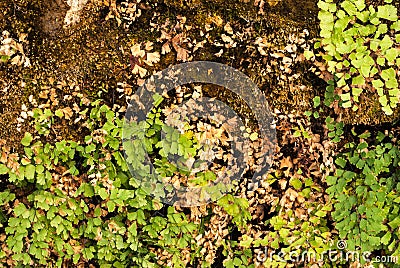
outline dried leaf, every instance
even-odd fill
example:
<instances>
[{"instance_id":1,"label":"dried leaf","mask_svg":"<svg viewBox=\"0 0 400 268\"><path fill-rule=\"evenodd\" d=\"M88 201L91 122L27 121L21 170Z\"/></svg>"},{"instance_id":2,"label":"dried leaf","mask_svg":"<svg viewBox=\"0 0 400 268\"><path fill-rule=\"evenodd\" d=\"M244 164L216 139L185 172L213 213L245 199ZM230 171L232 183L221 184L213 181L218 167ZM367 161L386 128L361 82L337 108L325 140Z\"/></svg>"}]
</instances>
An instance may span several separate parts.
<instances>
[{"instance_id":1,"label":"dried leaf","mask_svg":"<svg viewBox=\"0 0 400 268\"><path fill-rule=\"evenodd\" d=\"M73 112L71 108L70 107L66 107L62 109L63 114L64 112L64 116L66 119L70 119L73 115Z\"/></svg>"},{"instance_id":2,"label":"dried leaf","mask_svg":"<svg viewBox=\"0 0 400 268\"><path fill-rule=\"evenodd\" d=\"M171 50L169 43L170 42L166 42L162 47L161 50L161 54L165 55L166 54L170 52Z\"/></svg>"},{"instance_id":3,"label":"dried leaf","mask_svg":"<svg viewBox=\"0 0 400 268\"><path fill-rule=\"evenodd\" d=\"M177 53L177 60L180 61L187 61L188 57L189 51L181 47L180 44L182 43L183 35L181 34L177 34L172 40L172 45Z\"/></svg>"},{"instance_id":4,"label":"dried leaf","mask_svg":"<svg viewBox=\"0 0 400 268\"><path fill-rule=\"evenodd\" d=\"M133 74L140 74L138 75L142 78L147 74L147 70L146 69L139 66L140 65L135 65L132 71Z\"/></svg>"},{"instance_id":5,"label":"dried leaf","mask_svg":"<svg viewBox=\"0 0 400 268\"><path fill-rule=\"evenodd\" d=\"M144 57L146 53L145 52L145 51L140 48L140 44L136 44L131 47L131 52L133 56L138 57Z\"/></svg>"},{"instance_id":6,"label":"dried leaf","mask_svg":"<svg viewBox=\"0 0 400 268\"><path fill-rule=\"evenodd\" d=\"M160 56L159 52L153 52L151 53L147 53L146 61L145 61L147 65L153 66L153 63L158 63L160 60Z\"/></svg>"},{"instance_id":7,"label":"dried leaf","mask_svg":"<svg viewBox=\"0 0 400 268\"><path fill-rule=\"evenodd\" d=\"M153 42L147 41L145 45L145 50L147 51L151 51L153 48Z\"/></svg>"}]
</instances>

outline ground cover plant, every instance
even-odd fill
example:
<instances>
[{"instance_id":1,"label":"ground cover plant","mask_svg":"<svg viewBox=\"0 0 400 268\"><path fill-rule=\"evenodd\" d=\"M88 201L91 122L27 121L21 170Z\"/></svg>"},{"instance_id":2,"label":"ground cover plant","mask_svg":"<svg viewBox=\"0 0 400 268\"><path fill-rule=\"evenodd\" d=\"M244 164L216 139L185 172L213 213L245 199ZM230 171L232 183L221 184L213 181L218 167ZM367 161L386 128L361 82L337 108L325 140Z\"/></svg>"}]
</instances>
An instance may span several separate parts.
<instances>
[{"instance_id":1,"label":"ground cover plant","mask_svg":"<svg viewBox=\"0 0 400 268\"><path fill-rule=\"evenodd\" d=\"M399 227L400 185L400 133L399 118L400 34L399 3L393 0L372 1L358 0L308 0L301 3L290 1L176 1L31 1L0 1L0 113L0 267L397 267L400 263ZM166 94L153 96L154 106L140 132L134 124L130 130L138 135L138 142L127 142L123 133L124 117L136 91L151 75L172 65L197 60L214 61L234 67L248 76L259 87L273 111L277 139L269 170L259 178L258 187L250 187L261 151L258 141L260 133L253 113L242 97L219 86L197 83L180 86ZM244 121L238 132L250 142L246 152L246 167L240 180L231 185L221 184L212 202L193 207L163 203L154 196L160 189L145 186L132 172L147 172L141 164L146 154L164 183L174 188L202 186L217 181L232 158L233 141L226 118L192 116L183 124L178 117L197 107L195 101L205 97L226 103ZM212 155L212 164L204 163Z\"/></svg>"}]
</instances>

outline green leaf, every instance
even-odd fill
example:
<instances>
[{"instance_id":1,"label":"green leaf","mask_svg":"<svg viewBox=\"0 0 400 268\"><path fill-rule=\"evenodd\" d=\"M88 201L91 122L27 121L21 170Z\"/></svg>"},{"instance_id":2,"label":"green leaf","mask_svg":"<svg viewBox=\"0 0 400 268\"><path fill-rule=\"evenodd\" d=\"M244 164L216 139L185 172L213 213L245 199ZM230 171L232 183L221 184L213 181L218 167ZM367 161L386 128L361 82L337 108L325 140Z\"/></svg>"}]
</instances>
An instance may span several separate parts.
<instances>
[{"instance_id":1,"label":"green leaf","mask_svg":"<svg viewBox=\"0 0 400 268\"><path fill-rule=\"evenodd\" d=\"M383 84L382 80L378 79L376 79L372 81L372 86L373 84L374 88L378 89L376 88L382 88L384 86L384 82Z\"/></svg>"},{"instance_id":2,"label":"green leaf","mask_svg":"<svg viewBox=\"0 0 400 268\"><path fill-rule=\"evenodd\" d=\"M389 95L395 97L399 97L400 95L400 90L396 88L397 89L393 89L389 90Z\"/></svg>"},{"instance_id":3,"label":"green leaf","mask_svg":"<svg viewBox=\"0 0 400 268\"><path fill-rule=\"evenodd\" d=\"M7 174L9 171L8 167L3 164L0 164L0 175L5 174Z\"/></svg>"},{"instance_id":4,"label":"green leaf","mask_svg":"<svg viewBox=\"0 0 400 268\"><path fill-rule=\"evenodd\" d=\"M320 104L320 96L315 96L313 99L313 104L314 108L317 108Z\"/></svg>"},{"instance_id":5,"label":"green leaf","mask_svg":"<svg viewBox=\"0 0 400 268\"><path fill-rule=\"evenodd\" d=\"M391 106L386 106L382 107L382 109L385 113L387 115L392 115L393 114L393 110L389 107Z\"/></svg>"},{"instance_id":6,"label":"green leaf","mask_svg":"<svg viewBox=\"0 0 400 268\"><path fill-rule=\"evenodd\" d=\"M335 12L336 10L336 4L332 3L330 3L323 1L318 1L318 4L317 4L320 9L326 11Z\"/></svg>"},{"instance_id":7,"label":"green leaf","mask_svg":"<svg viewBox=\"0 0 400 268\"><path fill-rule=\"evenodd\" d=\"M381 23L382 22L378 19L380 18L375 17L369 21L374 25L377 25Z\"/></svg>"},{"instance_id":8,"label":"green leaf","mask_svg":"<svg viewBox=\"0 0 400 268\"><path fill-rule=\"evenodd\" d=\"M152 94L154 95L152 96L154 101L153 104L156 107L158 107L164 99L164 97L163 97L157 93L156 94Z\"/></svg>"},{"instance_id":9,"label":"green leaf","mask_svg":"<svg viewBox=\"0 0 400 268\"><path fill-rule=\"evenodd\" d=\"M378 99L382 106L386 106L388 101L386 95L381 95Z\"/></svg>"},{"instance_id":10,"label":"green leaf","mask_svg":"<svg viewBox=\"0 0 400 268\"><path fill-rule=\"evenodd\" d=\"M308 60L310 60L314 55L314 53L312 51L306 50L304 52L304 57Z\"/></svg>"},{"instance_id":11,"label":"green leaf","mask_svg":"<svg viewBox=\"0 0 400 268\"><path fill-rule=\"evenodd\" d=\"M115 208L115 204L116 206L115 202L114 202L110 200L109 200L106 205L107 205L108 210L109 212L113 212Z\"/></svg>"},{"instance_id":12,"label":"green leaf","mask_svg":"<svg viewBox=\"0 0 400 268\"><path fill-rule=\"evenodd\" d=\"M342 77L337 83L337 87L342 87L346 85L346 81L344 77Z\"/></svg>"},{"instance_id":13,"label":"green leaf","mask_svg":"<svg viewBox=\"0 0 400 268\"><path fill-rule=\"evenodd\" d=\"M350 94L351 93L345 93L347 94L343 94L339 96L341 97L343 101L342 106L344 108L349 108L351 107Z\"/></svg>"},{"instance_id":14,"label":"green leaf","mask_svg":"<svg viewBox=\"0 0 400 268\"><path fill-rule=\"evenodd\" d=\"M396 73L394 69L393 68L389 68L389 69L382 70L381 77L385 80L385 84L387 88L396 88L398 87L398 83L396 77Z\"/></svg>"},{"instance_id":15,"label":"green leaf","mask_svg":"<svg viewBox=\"0 0 400 268\"><path fill-rule=\"evenodd\" d=\"M386 64L385 58L383 57L378 57L376 61L378 65L383 66L387 65Z\"/></svg>"},{"instance_id":16,"label":"green leaf","mask_svg":"<svg viewBox=\"0 0 400 268\"><path fill-rule=\"evenodd\" d=\"M360 67L360 72L365 78L369 77L371 67L373 66L375 62L374 61L368 54L367 56L363 57L361 61L360 59L361 66Z\"/></svg>"},{"instance_id":17,"label":"green leaf","mask_svg":"<svg viewBox=\"0 0 400 268\"><path fill-rule=\"evenodd\" d=\"M380 40L374 39L373 38L370 42L370 49L374 51L377 51L380 43Z\"/></svg>"},{"instance_id":18,"label":"green leaf","mask_svg":"<svg viewBox=\"0 0 400 268\"><path fill-rule=\"evenodd\" d=\"M318 17L321 22L325 28L326 27L329 28L329 29L333 27L333 24L334 18L332 13L327 11L321 11L318 13Z\"/></svg>"},{"instance_id":19,"label":"green leaf","mask_svg":"<svg viewBox=\"0 0 400 268\"><path fill-rule=\"evenodd\" d=\"M387 245L389 244L391 237L392 239L392 234L389 232L387 232L383 237L382 235L381 242L382 244Z\"/></svg>"},{"instance_id":20,"label":"green leaf","mask_svg":"<svg viewBox=\"0 0 400 268\"><path fill-rule=\"evenodd\" d=\"M60 118L62 118L64 114L62 110L60 109L59 109L55 111L55 115Z\"/></svg>"},{"instance_id":21,"label":"green leaf","mask_svg":"<svg viewBox=\"0 0 400 268\"><path fill-rule=\"evenodd\" d=\"M58 215L52 219L50 223L50 224L52 227L56 227L60 225L62 223L63 219Z\"/></svg>"},{"instance_id":22,"label":"green leaf","mask_svg":"<svg viewBox=\"0 0 400 268\"><path fill-rule=\"evenodd\" d=\"M27 209L25 205L23 203L19 203L13 210L16 216L17 217L21 216Z\"/></svg>"},{"instance_id":23,"label":"green leaf","mask_svg":"<svg viewBox=\"0 0 400 268\"><path fill-rule=\"evenodd\" d=\"M395 70L392 68L387 69L383 70L381 75L383 79L387 81L388 80L396 79L394 78L396 77Z\"/></svg>"},{"instance_id":24,"label":"green leaf","mask_svg":"<svg viewBox=\"0 0 400 268\"><path fill-rule=\"evenodd\" d=\"M33 140L32 136L29 132L25 132L24 138L21 140L21 144L24 146L29 146L32 140Z\"/></svg>"},{"instance_id":25,"label":"green leaf","mask_svg":"<svg viewBox=\"0 0 400 268\"><path fill-rule=\"evenodd\" d=\"M400 20L399 20L395 22L391 25L390 29L397 31L397 32L400 31Z\"/></svg>"},{"instance_id":26,"label":"green leaf","mask_svg":"<svg viewBox=\"0 0 400 268\"><path fill-rule=\"evenodd\" d=\"M98 191L98 193L103 200L107 199L108 198L108 194L105 188L100 188Z\"/></svg>"},{"instance_id":27,"label":"green leaf","mask_svg":"<svg viewBox=\"0 0 400 268\"><path fill-rule=\"evenodd\" d=\"M296 178L291 178L289 182L291 186L293 186L296 190L300 190L302 187L302 183L300 179Z\"/></svg>"},{"instance_id":28,"label":"green leaf","mask_svg":"<svg viewBox=\"0 0 400 268\"><path fill-rule=\"evenodd\" d=\"M337 159L336 157L335 163L341 167L342 168L344 168L346 165L346 160L344 158L340 157L338 157Z\"/></svg>"},{"instance_id":29,"label":"green leaf","mask_svg":"<svg viewBox=\"0 0 400 268\"><path fill-rule=\"evenodd\" d=\"M394 229L399 226L400 226L400 217L398 216L395 218L390 222L387 224L393 229Z\"/></svg>"},{"instance_id":30,"label":"green leaf","mask_svg":"<svg viewBox=\"0 0 400 268\"><path fill-rule=\"evenodd\" d=\"M21 239L20 241L16 241L14 245L13 250L14 252L19 253L22 251L23 247L23 242ZM23 254L19 254L21 255L16 254L13 256L15 260L15 257L20 256L21 258L21 259L25 256L26 256L30 257L29 256L29 255L25 253Z\"/></svg>"},{"instance_id":31,"label":"green leaf","mask_svg":"<svg viewBox=\"0 0 400 268\"><path fill-rule=\"evenodd\" d=\"M385 58L387 59L389 63L394 63L395 60L399 54L399 50L395 48L391 48L387 50L386 50L385 54Z\"/></svg>"},{"instance_id":32,"label":"green leaf","mask_svg":"<svg viewBox=\"0 0 400 268\"><path fill-rule=\"evenodd\" d=\"M351 20L351 17L347 16L342 18L341 18L336 21L335 24L335 29L338 30L342 29L342 30L346 29L346 28L348 24Z\"/></svg>"},{"instance_id":33,"label":"green leaf","mask_svg":"<svg viewBox=\"0 0 400 268\"><path fill-rule=\"evenodd\" d=\"M388 29L387 24L380 24L378 27L377 32L376 30L375 37L373 38L377 38L382 34L383 34L387 33Z\"/></svg>"},{"instance_id":34,"label":"green leaf","mask_svg":"<svg viewBox=\"0 0 400 268\"><path fill-rule=\"evenodd\" d=\"M357 162L356 166L358 169L362 169L364 167L365 161L361 159Z\"/></svg>"},{"instance_id":35,"label":"green leaf","mask_svg":"<svg viewBox=\"0 0 400 268\"><path fill-rule=\"evenodd\" d=\"M389 80L385 82L385 86L390 89L394 89L398 88L398 84L397 80L393 79Z\"/></svg>"},{"instance_id":36,"label":"green leaf","mask_svg":"<svg viewBox=\"0 0 400 268\"><path fill-rule=\"evenodd\" d=\"M31 164L28 164L25 169L25 174L26 178L30 181L34 179L35 173L35 166Z\"/></svg>"},{"instance_id":37,"label":"green leaf","mask_svg":"<svg viewBox=\"0 0 400 268\"><path fill-rule=\"evenodd\" d=\"M380 42L380 46L382 51L385 51L393 46L393 42L390 37L386 34Z\"/></svg>"},{"instance_id":38,"label":"green leaf","mask_svg":"<svg viewBox=\"0 0 400 268\"><path fill-rule=\"evenodd\" d=\"M398 19L397 14L397 9L395 6L391 5L386 5L382 6L378 6L377 17L379 18L386 19L391 21L395 21Z\"/></svg>"},{"instance_id":39,"label":"green leaf","mask_svg":"<svg viewBox=\"0 0 400 268\"><path fill-rule=\"evenodd\" d=\"M358 11L355 5L349 1L343 1L345 2L341 3L341 7L350 15L355 15L357 12Z\"/></svg>"},{"instance_id":40,"label":"green leaf","mask_svg":"<svg viewBox=\"0 0 400 268\"><path fill-rule=\"evenodd\" d=\"M352 1L359 11L361 11L365 9L366 7L365 0L352 0ZM360 13L357 13L357 17L358 15Z\"/></svg>"},{"instance_id":41,"label":"green leaf","mask_svg":"<svg viewBox=\"0 0 400 268\"><path fill-rule=\"evenodd\" d=\"M365 83L365 79L362 75L358 75L358 76L352 78L352 84L355 85L364 85Z\"/></svg>"},{"instance_id":42,"label":"green leaf","mask_svg":"<svg viewBox=\"0 0 400 268\"><path fill-rule=\"evenodd\" d=\"M360 96L363 91L363 89L358 87L352 87L352 93L354 97L356 97Z\"/></svg>"},{"instance_id":43,"label":"green leaf","mask_svg":"<svg viewBox=\"0 0 400 268\"><path fill-rule=\"evenodd\" d=\"M0 61L7 62L10 58L10 56L6 55L1 55L0 57Z\"/></svg>"},{"instance_id":44,"label":"green leaf","mask_svg":"<svg viewBox=\"0 0 400 268\"><path fill-rule=\"evenodd\" d=\"M242 241L240 241L240 246L245 247L243 248L248 248L250 247L252 242L253 242L253 238L248 236L249 235L243 235L242 237Z\"/></svg>"}]
</instances>

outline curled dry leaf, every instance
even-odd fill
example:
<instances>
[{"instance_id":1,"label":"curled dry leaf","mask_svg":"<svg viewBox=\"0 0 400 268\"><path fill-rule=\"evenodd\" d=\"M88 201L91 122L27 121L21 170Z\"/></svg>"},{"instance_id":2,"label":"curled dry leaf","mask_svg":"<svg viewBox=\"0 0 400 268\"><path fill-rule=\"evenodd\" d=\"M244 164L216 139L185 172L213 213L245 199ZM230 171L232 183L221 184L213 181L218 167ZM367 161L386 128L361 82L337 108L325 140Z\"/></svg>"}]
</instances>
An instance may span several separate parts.
<instances>
[{"instance_id":1,"label":"curled dry leaf","mask_svg":"<svg viewBox=\"0 0 400 268\"><path fill-rule=\"evenodd\" d=\"M229 22L224 26L224 29L228 34L233 35L233 30Z\"/></svg>"},{"instance_id":2,"label":"curled dry leaf","mask_svg":"<svg viewBox=\"0 0 400 268\"><path fill-rule=\"evenodd\" d=\"M64 116L66 119L70 119L73 115L73 112L71 108L70 107L66 107L62 109L62 111L64 115Z\"/></svg>"},{"instance_id":3,"label":"curled dry leaf","mask_svg":"<svg viewBox=\"0 0 400 268\"><path fill-rule=\"evenodd\" d=\"M147 41L145 44L145 49L146 51L150 51L153 50L153 42Z\"/></svg>"},{"instance_id":4,"label":"curled dry leaf","mask_svg":"<svg viewBox=\"0 0 400 268\"><path fill-rule=\"evenodd\" d=\"M233 41L231 37L227 35L223 34L221 36L222 40L226 43L232 43Z\"/></svg>"},{"instance_id":5,"label":"curled dry leaf","mask_svg":"<svg viewBox=\"0 0 400 268\"><path fill-rule=\"evenodd\" d=\"M170 51L171 53L171 49L169 43L170 42L167 42L162 46L161 53L162 54L164 55L169 53Z\"/></svg>"},{"instance_id":6,"label":"curled dry leaf","mask_svg":"<svg viewBox=\"0 0 400 268\"><path fill-rule=\"evenodd\" d=\"M144 57L146 53L144 52L146 51L142 50L140 44L134 44L131 48L131 54L135 57Z\"/></svg>"},{"instance_id":7,"label":"curled dry leaf","mask_svg":"<svg viewBox=\"0 0 400 268\"><path fill-rule=\"evenodd\" d=\"M170 41L172 41L172 45L174 49L177 53L177 60L180 61L187 61L188 57L189 51L185 49L180 46L184 39L185 39L183 35L184 34L178 34Z\"/></svg>"},{"instance_id":8,"label":"curled dry leaf","mask_svg":"<svg viewBox=\"0 0 400 268\"><path fill-rule=\"evenodd\" d=\"M139 66L140 65L135 65L133 68L132 73L135 74L140 74L138 75L142 78L147 74L147 70L146 69Z\"/></svg>"},{"instance_id":9,"label":"curled dry leaf","mask_svg":"<svg viewBox=\"0 0 400 268\"><path fill-rule=\"evenodd\" d=\"M145 63L150 66L153 66L153 63L158 63L160 60L160 56L159 52L155 52L149 53L149 51L146 55L146 59Z\"/></svg>"}]
</instances>

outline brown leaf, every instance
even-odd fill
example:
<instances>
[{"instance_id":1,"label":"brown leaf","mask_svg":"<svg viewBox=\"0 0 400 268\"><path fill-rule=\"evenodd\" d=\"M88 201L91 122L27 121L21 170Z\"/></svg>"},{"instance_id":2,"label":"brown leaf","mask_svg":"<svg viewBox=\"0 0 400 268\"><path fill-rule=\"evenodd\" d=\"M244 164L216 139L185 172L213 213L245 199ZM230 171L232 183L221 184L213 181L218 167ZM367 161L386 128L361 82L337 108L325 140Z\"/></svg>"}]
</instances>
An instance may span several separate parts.
<instances>
[{"instance_id":1,"label":"brown leaf","mask_svg":"<svg viewBox=\"0 0 400 268\"><path fill-rule=\"evenodd\" d=\"M135 65L132 71L133 74L139 74L142 79L145 75L146 75L147 71L146 69L139 66L140 65Z\"/></svg>"},{"instance_id":2,"label":"brown leaf","mask_svg":"<svg viewBox=\"0 0 400 268\"><path fill-rule=\"evenodd\" d=\"M293 166L290 156L287 157L280 161L280 169L285 168L291 169Z\"/></svg>"},{"instance_id":3,"label":"brown leaf","mask_svg":"<svg viewBox=\"0 0 400 268\"><path fill-rule=\"evenodd\" d=\"M159 52L153 52L151 53L147 53L146 57L146 61L145 61L147 65L152 66L153 66L153 63L158 63L160 60L160 56Z\"/></svg>"},{"instance_id":4,"label":"brown leaf","mask_svg":"<svg viewBox=\"0 0 400 268\"><path fill-rule=\"evenodd\" d=\"M178 34L170 41L172 41L172 45L174 49L177 53L177 60L180 61L187 61L188 57L189 51L181 47L180 45L182 42L183 36L182 34Z\"/></svg>"},{"instance_id":5,"label":"brown leaf","mask_svg":"<svg viewBox=\"0 0 400 268\"><path fill-rule=\"evenodd\" d=\"M162 47L161 50L161 54L165 55L166 54L170 52L171 50L169 43L170 42L166 42Z\"/></svg>"},{"instance_id":6,"label":"brown leaf","mask_svg":"<svg viewBox=\"0 0 400 268\"><path fill-rule=\"evenodd\" d=\"M62 109L63 114L64 112L64 116L66 119L70 119L73 115L73 112L71 108L70 107L66 107Z\"/></svg>"}]
</instances>

